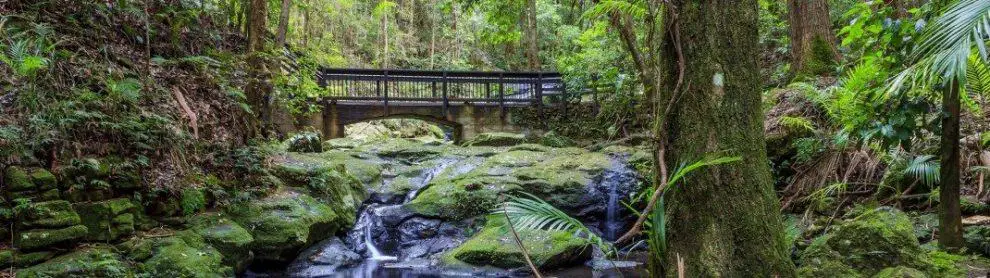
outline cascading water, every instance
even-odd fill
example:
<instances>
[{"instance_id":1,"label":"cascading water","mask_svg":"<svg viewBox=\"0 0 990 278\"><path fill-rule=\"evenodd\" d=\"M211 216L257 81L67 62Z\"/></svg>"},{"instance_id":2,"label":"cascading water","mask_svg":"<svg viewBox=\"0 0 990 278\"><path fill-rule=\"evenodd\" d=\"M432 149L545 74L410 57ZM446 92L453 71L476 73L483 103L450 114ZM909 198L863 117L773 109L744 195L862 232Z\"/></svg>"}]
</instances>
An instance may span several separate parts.
<instances>
[{"instance_id":1,"label":"cascading water","mask_svg":"<svg viewBox=\"0 0 990 278\"><path fill-rule=\"evenodd\" d=\"M617 157L611 157L611 167L604 172L599 185L597 186L598 190L606 193L606 197L605 218L602 224L603 239L614 240L618 237L618 233L624 228L626 222L619 213L625 208L621 204L621 200L624 195L629 193L630 185L635 184L637 177L636 173L625 163L624 159Z\"/></svg>"}]
</instances>

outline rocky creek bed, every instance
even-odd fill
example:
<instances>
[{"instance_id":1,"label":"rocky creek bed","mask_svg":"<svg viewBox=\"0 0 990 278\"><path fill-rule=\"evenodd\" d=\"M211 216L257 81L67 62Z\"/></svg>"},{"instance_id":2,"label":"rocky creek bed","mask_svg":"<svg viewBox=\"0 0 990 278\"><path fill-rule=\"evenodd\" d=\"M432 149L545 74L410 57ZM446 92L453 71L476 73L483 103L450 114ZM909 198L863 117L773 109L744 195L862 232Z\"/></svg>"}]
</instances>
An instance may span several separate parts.
<instances>
[{"instance_id":1,"label":"rocky creek bed","mask_svg":"<svg viewBox=\"0 0 990 278\"><path fill-rule=\"evenodd\" d=\"M621 204L642 189L642 175L633 169L649 160L649 154L637 148L614 146L598 151L506 141L489 134L495 141L476 140L464 145L401 139L367 142L339 139L326 141L296 140L272 156L265 180L272 190L207 210L209 194L197 188L150 201L136 193L136 173L110 159L78 161L55 175L36 167L11 166L4 170L5 198L0 198L0 216L6 225L0 229L7 244L0 246L0 266L16 268L16 277L369 277L528 276L523 256L500 215L491 213L508 194L531 193L572 215L602 237L612 239L629 225L632 217ZM863 208L835 218L823 217L797 224L792 252L802 277L980 277L990 249L990 226L985 222L970 223L966 228L970 254L983 254L971 257L947 254L932 246L933 215L904 213L892 208ZM606 261L595 249L570 233L521 229L520 236L535 264L547 273L561 277L644 277L642 252L625 252L619 261Z\"/></svg>"}]
</instances>

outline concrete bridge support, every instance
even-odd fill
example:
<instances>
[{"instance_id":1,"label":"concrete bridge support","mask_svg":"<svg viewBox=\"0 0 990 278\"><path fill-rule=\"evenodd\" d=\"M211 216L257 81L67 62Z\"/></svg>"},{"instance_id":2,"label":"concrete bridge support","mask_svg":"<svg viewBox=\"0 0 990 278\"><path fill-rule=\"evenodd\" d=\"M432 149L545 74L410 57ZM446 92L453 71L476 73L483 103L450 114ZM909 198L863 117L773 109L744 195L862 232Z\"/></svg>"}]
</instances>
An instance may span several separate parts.
<instances>
[{"instance_id":1,"label":"concrete bridge support","mask_svg":"<svg viewBox=\"0 0 990 278\"><path fill-rule=\"evenodd\" d=\"M353 101L341 102L332 101L325 104L320 121L312 120L313 123L321 122L322 126L316 126L322 131L324 138L341 138L345 136L345 127L350 124L374 120L387 119L419 119L449 128L453 130L453 139L458 142L465 138L469 138L483 132L523 132L522 128L512 124L512 116L527 107L523 105L509 106L501 106L496 103L451 103L444 110L444 105L440 103L390 103L387 107L381 102L357 102Z\"/></svg>"}]
</instances>

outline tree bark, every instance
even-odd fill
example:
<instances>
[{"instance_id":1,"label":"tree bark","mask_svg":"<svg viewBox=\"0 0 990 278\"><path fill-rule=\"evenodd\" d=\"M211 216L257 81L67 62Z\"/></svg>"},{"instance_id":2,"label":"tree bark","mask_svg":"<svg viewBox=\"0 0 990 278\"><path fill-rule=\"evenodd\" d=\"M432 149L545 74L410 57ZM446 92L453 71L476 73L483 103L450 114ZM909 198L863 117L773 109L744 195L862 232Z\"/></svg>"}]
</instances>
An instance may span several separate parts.
<instances>
[{"instance_id":1,"label":"tree bark","mask_svg":"<svg viewBox=\"0 0 990 278\"><path fill-rule=\"evenodd\" d=\"M248 52L251 53L259 51L263 49L264 39L267 23L267 1L263 0L251 0L251 5L248 9L249 12L247 20L248 46Z\"/></svg>"},{"instance_id":2,"label":"tree bark","mask_svg":"<svg viewBox=\"0 0 990 278\"><path fill-rule=\"evenodd\" d=\"M248 63L251 65L249 71L250 79L245 90L248 102L255 114L256 118L249 121L250 136L254 137L267 135L265 130L268 125L270 116L268 101L269 91L267 81L267 71L264 59L256 53L264 50L265 42L264 38L267 32L267 0L251 0L251 5L248 9L249 13L247 17L247 31L248 35L247 48Z\"/></svg>"},{"instance_id":3,"label":"tree bark","mask_svg":"<svg viewBox=\"0 0 990 278\"><path fill-rule=\"evenodd\" d=\"M832 71L832 67L840 57L836 45L836 36L832 30L829 15L828 0L788 0L790 33L791 41L792 70L797 74L819 74Z\"/></svg>"},{"instance_id":4,"label":"tree bark","mask_svg":"<svg viewBox=\"0 0 990 278\"><path fill-rule=\"evenodd\" d=\"M676 17L665 17L666 29L683 35L679 42L664 40L661 57L666 57L663 83L667 91L674 91L679 68L685 69L682 91L670 114L667 136L669 142L667 164L676 165L686 161L695 161L707 155L722 152L726 155L741 156L743 161L704 169L690 174L670 192L666 199L668 220L668 250L665 260L668 266L677 265L676 256L683 257L687 274L696 277L793 277L796 271L783 243L784 231L777 198L774 193L763 133L763 115L761 109L761 84L757 59L759 50L758 37L758 0L674 0L671 7ZM684 60L675 59L679 47Z\"/></svg>"},{"instance_id":5,"label":"tree bark","mask_svg":"<svg viewBox=\"0 0 990 278\"><path fill-rule=\"evenodd\" d=\"M527 25L526 29L528 45L527 52L530 70L535 71L540 71L541 67L541 62L539 56L539 45L537 19L537 13L536 0L527 0L527 8L525 9L527 12Z\"/></svg>"},{"instance_id":6,"label":"tree bark","mask_svg":"<svg viewBox=\"0 0 990 278\"><path fill-rule=\"evenodd\" d=\"M277 28L277 35L276 39L277 43L277 48L282 49L285 45L287 32L289 20L290 6L292 0L282 0L280 13L279 20L279 24Z\"/></svg>"},{"instance_id":7,"label":"tree bark","mask_svg":"<svg viewBox=\"0 0 990 278\"><path fill-rule=\"evenodd\" d=\"M961 173L960 148L960 89L956 80L952 82L943 94L943 105L942 136L940 142L940 180L939 203L940 210L939 233L939 243L950 250L958 250L965 246L962 234L961 212L960 205L960 177Z\"/></svg>"}]
</instances>

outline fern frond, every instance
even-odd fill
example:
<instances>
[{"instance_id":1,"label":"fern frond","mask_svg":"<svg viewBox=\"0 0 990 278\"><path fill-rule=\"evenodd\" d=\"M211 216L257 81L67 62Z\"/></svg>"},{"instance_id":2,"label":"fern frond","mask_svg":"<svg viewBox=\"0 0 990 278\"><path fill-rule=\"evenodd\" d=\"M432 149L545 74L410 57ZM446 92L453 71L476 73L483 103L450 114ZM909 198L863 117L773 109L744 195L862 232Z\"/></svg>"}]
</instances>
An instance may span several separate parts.
<instances>
[{"instance_id":1,"label":"fern frond","mask_svg":"<svg viewBox=\"0 0 990 278\"><path fill-rule=\"evenodd\" d=\"M923 155L913 158L908 164L903 173L914 178L914 179L922 182L927 186L932 187L939 183L940 175L940 166L937 160L934 159L935 157L931 155Z\"/></svg>"}]
</instances>

